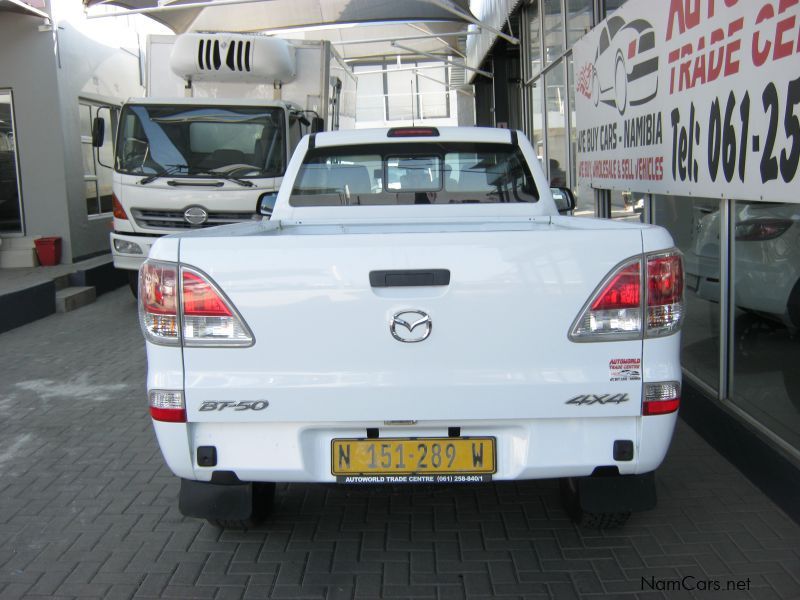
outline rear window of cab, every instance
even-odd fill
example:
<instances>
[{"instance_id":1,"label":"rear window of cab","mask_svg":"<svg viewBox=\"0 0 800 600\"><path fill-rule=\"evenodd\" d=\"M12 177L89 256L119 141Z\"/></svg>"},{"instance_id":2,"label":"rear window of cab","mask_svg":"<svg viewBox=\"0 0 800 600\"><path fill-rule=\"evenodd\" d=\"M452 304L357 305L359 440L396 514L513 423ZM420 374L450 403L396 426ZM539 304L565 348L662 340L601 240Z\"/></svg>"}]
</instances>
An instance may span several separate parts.
<instances>
[{"instance_id":1,"label":"rear window of cab","mask_svg":"<svg viewBox=\"0 0 800 600\"><path fill-rule=\"evenodd\" d=\"M538 202L539 194L524 158L518 147L508 144L455 143L433 142L415 143L391 143L357 146L315 148L307 154L296 179L289 203L292 207L328 206L368 206L422 204L444 204Z\"/></svg>"}]
</instances>

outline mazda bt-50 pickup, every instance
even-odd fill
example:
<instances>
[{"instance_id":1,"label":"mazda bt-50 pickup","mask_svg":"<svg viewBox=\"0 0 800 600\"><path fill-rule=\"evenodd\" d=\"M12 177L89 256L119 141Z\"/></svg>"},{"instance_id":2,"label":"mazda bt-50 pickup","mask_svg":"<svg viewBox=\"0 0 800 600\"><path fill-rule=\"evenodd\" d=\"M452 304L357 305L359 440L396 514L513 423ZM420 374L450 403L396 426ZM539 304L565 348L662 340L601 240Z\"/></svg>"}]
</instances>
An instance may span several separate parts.
<instances>
[{"instance_id":1,"label":"mazda bt-50 pickup","mask_svg":"<svg viewBox=\"0 0 800 600\"><path fill-rule=\"evenodd\" d=\"M140 319L147 346L149 411L166 464L181 481L179 503L182 513L229 527L251 525L265 516L277 482L311 482L356 485L479 484L492 481L560 478L566 507L573 518L589 526L610 527L623 524L631 512L655 506L654 470L661 464L670 443L680 399L679 333L684 311L682 258L667 231L660 227L561 215L532 146L522 133L502 129L413 127L324 133L304 137L291 159L270 219L194 231L158 239L139 274ZM566 212L574 205L567 191L555 195Z\"/></svg>"}]
</instances>

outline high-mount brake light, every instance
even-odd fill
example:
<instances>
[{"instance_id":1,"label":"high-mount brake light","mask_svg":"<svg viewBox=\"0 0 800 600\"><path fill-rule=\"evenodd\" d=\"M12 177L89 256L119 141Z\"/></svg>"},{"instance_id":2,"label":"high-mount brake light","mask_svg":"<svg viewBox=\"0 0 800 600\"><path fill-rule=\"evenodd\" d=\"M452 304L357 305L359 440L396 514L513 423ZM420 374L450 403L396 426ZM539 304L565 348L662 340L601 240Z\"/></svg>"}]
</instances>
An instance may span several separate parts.
<instances>
[{"instance_id":1,"label":"high-mount brake light","mask_svg":"<svg viewBox=\"0 0 800 600\"><path fill-rule=\"evenodd\" d=\"M681 388L680 383L673 381L668 382L645 383L643 392L642 413L643 416L648 416L668 414L678 410L680 403L680 392Z\"/></svg>"},{"instance_id":2,"label":"high-mount brake light","mask_svg":"<svg viewBox=\"0 0 800 600\"><path fill-rule=\"evenodd\" d=\"M112 205L113 217L119 219L124 220L128 220L128 217L124 209L115 194L112 193Z\"/></svg>"},{"instance_id":3,"label":"high-mount brake light","mask_svg":"<svg viewBox=\"0 0 800 600\"><path fill-rule=\"evenodd\" d=\"M440 135L438 129L433 127L398 127L389 129L387 137L391 138L400 137L437 137Z\"/></svg>"},{"instance_id":4,"label":"high-mount brake light","mask_svg":"<svg viewBox=\"0 0 800 600\"><path fill-rule=\"evenodd\" d=\"M231 303L211 280L208 276L192 268L182 266L182 292L183 340L184 346L249 346L253 344L253 336L243 319L238 314Z\"/></svg>"},{"instance_id":5,"label":"high-mount brake light","mask_svg":"<svg viewBox=\"0 0 800 600\"><path fill-rule=\"evenodd\" d=\"M146 339L154 343L164 345L179 345L178 296L177 265L173 264L147 260L140 269L139 282L139 309L140 323Z\"/></svg>"},{"instance_id":6,"label":"high-mount brake light","mask_svg":"<svg viewBox=\"0 0 800 600\"><path fill-rule=\"evenodd\" d=\"M207 346L224 346L245 347L253 345L254 339L250 329L231 303L207 275L191 267L179 267L174 263L146 260L140 271L139 298L140 322L147 341L162 345Z\"/></svg>"},{"instance_id":7,"label":"high-mount brake light","mask_svg":"<svg viewBox=\"0 0 800 600\"><path fill-rule=\"evenodd\" d=\"M569 339L578 342L589 342L609 340L625 340L665 336L676 332L680 327L684 313L683 292L683 275L682 256L676 249L629 259L614 269L592 295L570 330ZM645 271L642 275L643 264Z\"/></svg>"}]
</instances>

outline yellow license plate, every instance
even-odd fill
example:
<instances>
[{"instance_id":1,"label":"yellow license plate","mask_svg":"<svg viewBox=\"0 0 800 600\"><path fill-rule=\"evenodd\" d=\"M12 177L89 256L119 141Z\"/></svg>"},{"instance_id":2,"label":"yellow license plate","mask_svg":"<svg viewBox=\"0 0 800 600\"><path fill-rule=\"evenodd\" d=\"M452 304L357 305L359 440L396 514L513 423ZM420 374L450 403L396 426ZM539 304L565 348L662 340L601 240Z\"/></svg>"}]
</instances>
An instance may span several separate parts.
<instances>
[{"instance_id":1,"label":"yellow license plate","mask_svg":"<svg viewBox=\"0 0 800 600\"><path fill-rule=\"evenodd\" d=\"M381 476L373 481L379 483L411 482L416 483L439 482L486 481L496 470L495 437L473 437L469 438L417 438L333 439L331 446L331 470L340 480L349 483L371 483L349 476ZM420 476L410 478L393 476ZM483 476L464 478L459 476Z\"/></svg>"}]
</instances>

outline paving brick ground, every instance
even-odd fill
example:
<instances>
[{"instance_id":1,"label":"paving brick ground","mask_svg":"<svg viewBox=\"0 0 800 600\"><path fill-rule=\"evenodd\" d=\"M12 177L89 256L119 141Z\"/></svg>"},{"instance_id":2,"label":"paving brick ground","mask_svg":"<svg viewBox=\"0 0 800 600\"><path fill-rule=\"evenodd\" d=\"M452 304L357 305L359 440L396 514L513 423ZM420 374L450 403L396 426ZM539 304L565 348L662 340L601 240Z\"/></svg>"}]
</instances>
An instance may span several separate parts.
<instances>
[{"instance_id":1,"label":"paving brick ground","mask_svg":"<svg viewBox=\"0 0 800 600\"><path fill-rule=\"evenodd\" d=\"M624 530L611 533L583 532L571 524L560 507L555 481L487 484L478 487L390 488L345 488L294 484L279 486L276 512L261 530L224 534L200 521L182 518L176 507L177 481L163 465L144 406L144 354L134 304L127 290L119 290L76 312L49 317L0 336L0 600L15 598L429 598L726 598L800 598L800 528L682 423L659 477L660 508L635 516ZM719 582L723 591L675 591L676 581L688 576L685 583ZM727 581L749 583L749 591L725 592Z\"/></svg>"}]
</instances>

